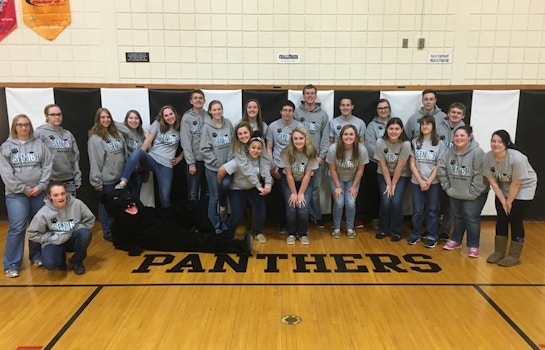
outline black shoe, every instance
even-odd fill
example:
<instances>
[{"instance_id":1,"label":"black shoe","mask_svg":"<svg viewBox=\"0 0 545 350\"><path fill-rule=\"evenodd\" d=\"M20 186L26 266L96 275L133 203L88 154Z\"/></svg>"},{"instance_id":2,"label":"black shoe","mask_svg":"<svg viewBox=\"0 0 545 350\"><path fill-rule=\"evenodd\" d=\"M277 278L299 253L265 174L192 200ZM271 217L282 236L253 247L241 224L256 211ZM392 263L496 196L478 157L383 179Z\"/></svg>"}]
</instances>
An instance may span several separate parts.
<instances>
[{"instance_id":1,"label":"black shoe","mask_svg":"<svg viewBox=\"0 0 545 350\"><path fill-rule=\"evenodd\" d=\"M245 242L244 251L245 249L244 253L249 254L251 254L253 245L253 239L252 234L247 234L245 238Z\"/></svg>"},{"instance_id":2,"label":"black shoe","mask_svg":"<svg viewBox=\"0 0 545 350\"><path fill-rule=\"evenodd\" d=\"M387 236L389 235L383 232L377 232L375 236L376 239L382 239L386 237Z\"/></svg>"},{"instance_id":3,"label":"black shoe","mask_svg":"<svg viewBox=\"0 0 545 350\"><path fill-rule=\"evenodd\" d=\"M439 240L442 241L448 241L449 239L449 234L444 232L443 232L439 234Z\"/></svg>"},{"instance_id":4,"label":"black shoe","mask_svg":"<svg viewBox=\"0 0 545 350\"><path fill-rule=\"evenodd\" d=\"M401 240L401 235L397 234L392 234L391 239L392 242L397 242Z\"/></svg>"},{"instance_id":5,"label":"black shoe","mask_svg":"<svg viewBox=\"0 0 545 350\"><path fill-rule=\"evenodd\" d=\"M86 273L86 270L83 264L77 264L73 265L74 274L78 275L81 275Z\"/></svg>"},{"instance_id":6,"label":"black shoe","mask_svg":"<svg viewBox=\"0 0 545 350\"><path fill-rule=\"evenodd\" d=\"M324 222L320 219L316 220L314 222L317 228L325 228L325 226Z\"/></svg>"},{"instance_id":7,"label":"black shoe","mask_svg":"<svg viewBox=\"0 0 545 350\"><path fill-rule=\"evenodd\" d=\"M424 246L424 247L429 248L430 248L430 249L435 247L437 243L438 242L430 239L429 239L425 241Z\"/></svg>"},{"instance_id":8,"label":"black shoe","mask_svg":"<svg viewBox=\"0 0 545 350\"><path fill-rule=\"evenodd\" d=\"M103 235L104 240L111 242L113 242L112 236L110 235Z\"/></svg>"},{"instance_id":9,"label":"black shoe","mask_svg":"<svg viewBox=\"0 0 545 350\"><path fill-rule=\"evenodd\" d=\"M422 240L419 238L410 237L407 241L407 244L410 245L416 245L417 241L418 242ZM392 237L393 239L393 236Z\"/></svg>"}]
</instances>

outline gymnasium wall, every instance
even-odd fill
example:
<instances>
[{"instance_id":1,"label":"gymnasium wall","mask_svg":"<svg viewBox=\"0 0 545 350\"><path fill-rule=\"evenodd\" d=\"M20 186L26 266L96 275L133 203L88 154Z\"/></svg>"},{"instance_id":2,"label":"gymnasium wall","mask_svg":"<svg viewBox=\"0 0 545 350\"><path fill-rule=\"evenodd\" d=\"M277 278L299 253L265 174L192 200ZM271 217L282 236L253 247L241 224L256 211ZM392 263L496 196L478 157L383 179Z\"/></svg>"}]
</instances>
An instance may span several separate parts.
<instances>
[{"instance_id":1,"label":"gymnasium wall","mask_svg":"<svg viewBox=\"0 0 545 350\"><path fill-rule=\"evenodd\" d=\"M433 85L543 84L545 80L545 1L540 0L226 0L117 0L71 1L72 22L54 41L47 41L24 25L21 12L21 1L15 0L18 28L0 42L0 81L10 83L44 82L48 83L181 84L199 85L218 84L237 86L252 84L277 85L303 85L311 81L316 85L387 86L414 85L428 86ZM149 52L150 63L125 63L125 52ZM278 54L299 54L298 63L284 64L278 62ZM450 63L429 63L430 54L450 55ZM424 48L416 48L419 37L425 39ZM403 39L407 39L407 48L402 48Z\"/></svg>"},{"instance_id":2,"label":"gymnasium wall","mask_svg":"<svg viewBox=\"0 0 545 350\"><path fill-rule=\"evenodd\" d=\"M0 88L0 138L3 142L8 136L12 118L19 113L25 113L30 117L35 128L44 123L43 108L46 104L54 102L61 106L64 116L63 125L75 135L81 152L80 166L83 172L83 185L77 194L96 212L98 195L88 182L89 167L87 152L87 131L92 127L95 111L101 106L109 108L115 120L122 121L128 109L138 109L148 126L163 105L172 104L181 114L189 108L189 90L130 88ZM511 134L521 151L526 154L539 176L545 173L545 159L542 154L545 144L542 133L545 128L545 90L439 90L438 95L438 106L445 111L453 101L463 102L468 108L465 122L473 126L475 137L485 151L490 151L489 142L492 132L498 129L505 129ZM339 114L337 106L340 99L345 96L351 97L355 104L354 114L368 123L375 114L376 101L380 98L386 98L391 102L392 114L406 121L411 114L421 106L421 91L354 90L318 90L318 101L331 119ZM224 104L224 115L234 123L241 119L244 102L250 98L257 98L261 103L265 121L269 123L279 118L280 105L287 97L299 106L302 100L301 90L205 90L207 102L218 99ZM186 193L186 178L185 163L181 163L175 170L175 178L172 193L173 200L184 198ZM545 220L545 191L540 184L535 199L528 212L528 219ZM322 202L323 213L330 213L329 188L324 180ZM482 215L495 215L492 191ZM280 209L277 203L278 198L269 198L268 212L273 214ZM5 215L5 206L3 186L0 181L0 215ZM153 190L149 186L145 196L147 203L153 203Z\"/></svg>"}]
</instances>

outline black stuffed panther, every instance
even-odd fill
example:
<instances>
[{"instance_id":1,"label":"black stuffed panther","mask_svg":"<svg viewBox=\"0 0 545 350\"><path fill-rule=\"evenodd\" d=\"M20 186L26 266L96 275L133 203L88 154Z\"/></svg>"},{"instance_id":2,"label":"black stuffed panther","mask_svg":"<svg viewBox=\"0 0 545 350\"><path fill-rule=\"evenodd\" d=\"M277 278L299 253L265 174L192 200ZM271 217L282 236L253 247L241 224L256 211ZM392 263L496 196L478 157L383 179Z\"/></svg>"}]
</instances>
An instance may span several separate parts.
<instances>
[{"instance_id":1,"label":"black stuffed panther","mask_svg":"<svg viewBox=\"0 0 545 350\"><path fill-rule=\"evenodd\" d=\"M190 206L183 202L174 203L172 207L165 209L158 209L144 206L139 200L132 197L128 190L116 190L110 193L102 195L101 201L105 206L106 210L114 219L112 230L113 244L115 248L126 251L132 256L140 255L144 249L149 250L179 252L239 253L251 253L252 238L248 234L244 240L233 239L234 234L226 232L221 234L216 234L214 228L207 217L195 206Z\"/></svg>"}]
</instances>

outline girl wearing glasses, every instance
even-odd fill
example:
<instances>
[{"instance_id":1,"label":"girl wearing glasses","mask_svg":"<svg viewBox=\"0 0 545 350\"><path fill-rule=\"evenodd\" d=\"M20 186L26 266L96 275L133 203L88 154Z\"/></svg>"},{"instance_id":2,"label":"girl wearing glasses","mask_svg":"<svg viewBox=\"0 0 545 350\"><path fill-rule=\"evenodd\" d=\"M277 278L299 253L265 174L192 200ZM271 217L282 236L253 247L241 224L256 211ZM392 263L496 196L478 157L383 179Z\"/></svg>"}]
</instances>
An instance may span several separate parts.
<instances>
[{"instance_id":1,"label":"girl wearing glasses","mask_svg":"<svg viewBox=\"0 0 545 350\"><path fill-rule=\"evenodd\" d=\"M22 264L26 226L37 212L44 204L45 192L52 170L52 159L50 151L42 141L34 137L34 130L30 120L25 114L19 114L13 119L9 137L0 147L0 174L5 186L5 195L9 226L7 234L3 260L4 269L6 277L11 278L18 277ZM32 263L36 266L42 266L41 247L39 243L29 241L29 256Z\"/></svg>"},{"instance_id":2,"label":"girl wearing glasses","mask_svg":"<svg viewBox=\"0 0 545 350\"><path fill-rule=\"evenodd\" d=\"M81 185L82 174L79 165L80 154L76 140L71 132L60 126L63 121L63 115L59 106L55 104L48 104L44 109L46 124L41 125L36 129L35 136L41 140L49 149L53 157L52 171L50 181L59 181L63 183L67 192L76 198L76 191Z\"/></svg>"}]
</instances>

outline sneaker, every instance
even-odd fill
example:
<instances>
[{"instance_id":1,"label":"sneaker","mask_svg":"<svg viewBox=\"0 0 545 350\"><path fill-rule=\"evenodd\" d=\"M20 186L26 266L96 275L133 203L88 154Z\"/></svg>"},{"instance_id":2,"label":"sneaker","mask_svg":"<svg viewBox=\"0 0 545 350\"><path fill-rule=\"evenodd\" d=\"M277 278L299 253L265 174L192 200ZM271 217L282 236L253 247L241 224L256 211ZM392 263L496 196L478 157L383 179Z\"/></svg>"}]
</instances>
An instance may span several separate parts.
<instances>
[{"instance_id":1,"label":"sneaker","mask_svg":"<svg viewBox=\"0 0 545 350\"><path fill-rule=\"evenodd\" d=\"M293 245L295 243L296 239L297 238L293 235L289 235L286 240L287 244L289 245Z\"/></svg>"},{"instance_id":2,"label":"sneaker","mask_svg":"<svg viewBox=\"0 0 545 350\"><path fill-rule=\"evenodd\" d=\"M461 248L462 244L452 240L448 240L446 244L443 247L443 249L451 251L455 249L457 249Z\"/></svg>"},{"instance_id":3,"label":"sneaker","mask_svg":"<svg viewBox=\"0 0 545 350\"><path fill-rule=\"evenodd\" d=\"M300 237L301 244L305 245L309 245L310 243L309 239L307 235Z\"/></svg>"},{"instance_id":4,"label":"sneaker","mask_svg":"<svg viewBox=\"0 0 545 350\"><path fill-rule=\"evenodd\" d=\"M5 270L5 276L8 278L15 278L19 276L19 272L17 270L9 269L7 270Z\"/></svg>"},{"instance_id":5,"label":"sneaker","mask_svg":"<svg viewBox=\"0 0 545 350\"><path fill-rule=\"evenodd\" d=\"M478 248L470 247L468 249L468 256L473 258L477 258L479 254L479 252Z\"/></svg>"},{"instance_id":6,"label":"sneaker","mask_svg":"<svg viewBox=\"0 0 545 350\"><path fill-rule=\"evenodd\" d=\"M449 239L449 234L444 232L439 234L439 240L442 241L448 241Z\"/></svg>"},{"instance_id":7,"label":"sneaker","mask_svg":"<svg viewBox=\"0 0 545 350\"><path fill-rule=\"evenodd\" d=\"M377 232L375 236L376 239L382 239L386 237L387 236L389 235L383 232Z\"/></svg>"},{"instance_id":8,"label":"sneaker","mask_svg":"<svg viewBox=\"0 0 545 350\"><path fill-rule=\"evenodd\" d=\"M339 239L341 234L340 233L340 229L334 229L332 233L332 237L336 239Z\"/></svg>"},{"instance_id":9,"label":"sneaker","mask_svg":"<svg viewBox=\"0 0 545 350\"><path fill-rule=\"evenodd\" d=\"M264 234L260 233L256 236L257 241L261 243L266 243L267 241L266 236L265 238Z\"/></svg>"},{"instance_id":10,"label":"sneaker","mask_svg":"<svg viewBox=\"0 0 545 350\"><path fill-rule=\"evenodd\" d=\"M424 247L429 248L430 248L430 249L435 247L437 243L437 241L429 239L427 239L424 244Z\"/></svg>"},{"instance_id":11,"label":"sneaker","mask_svg":"<svg viewBox=\"0 0 545 350\"><path fill-rule=\"evenodd\" d=\"M287 228L285 227L280 227L279 232L280 235L286 235L287 233Z\"/></svg>"},{"instance_id":12,"label":"sneaker","mask_svg":"<svg viewBox=\"0 0 545 350\"><path fill-rule=\"evenodd\" d=\"M421 239L419 238L410 237L407 241L407 244L410 245L417 245L415 244L421 241Z\"/></svg>"},{"instance_id":13,"label":"sneaker","mask_svg":"<svg viewBox=\"0 0 545 350\"><path fill-rule=\"evenodd\" d=\"M359 219L355 219L354 222L354 227L357 228L364 228L364 226L363 222Z\"/></svg>"},{"instance_id":14,"label":"sneaker","mask_svg":"<svg viewBox=\"0 0 545 350\"><path fill-rule=\"evenodd\" d=\"M401 235L397 234L392 234L391 237L391 241L393 242L397 242L401 240Z\"/></svg>"},{"instance_id":15,"label":"sneaker","mask_svg":"<svg viewBox=\"0 0 545 350\"><path fill-rule=\"evenodd\" d=\"M348 238L353 239L356 237L356 234L354 230L353 229L349 229L348 228L347 233Z\"/></svg>"},{"instance_id":16,"label":"sneaker","mask_svg":"<svg viewBox=\"0 0 545 350\"><path fill-rule=\"evenodd\" d=\"M372 225L373 229L378 229L379 224L379 220L377 219L373 219L371 222L371 227Z\"/></svg>"},{"instance_id":17,"label":"sneaker","mask_svg":"<svg viewBox=\"0 0 545 350\"><path fill-rule=\"evenodd\" d=\"M77 264L73 265L74 274L78 275L81 275L86 273L86 270L83 264Z\"/></svg>"},{"instance_id":18,"label":"sneaker","mask_svg":"<svg viewBox=\"0 0 545 350\"><path fill-rule=\"evenodd\" d=\"M220 206L219 209L219 214L222 221L226 221L228 217L227 208L224 206Z\"/></svg>"},{"instance_id":19,"label":"sneaker","mask_svg":"<svg viewBox=\"0 0 545 350\"><path fill-rule=\"evenodd\" d=\"M325 226L324 222L320 219L316 220L314 222L317 228L325 228Z\"/></svg>"},{"instance_id":20,"label":"sneaker","mask_svg":"<svg viewBox=\"0 0 545 350\"><path fill-rule=\"evenodd\" d=\"M33 265L37 267L39 267L43 266L43 261L40 259L36 259L33 261Z\"/></svg>"}]
</instances>

